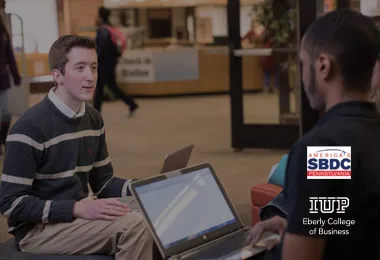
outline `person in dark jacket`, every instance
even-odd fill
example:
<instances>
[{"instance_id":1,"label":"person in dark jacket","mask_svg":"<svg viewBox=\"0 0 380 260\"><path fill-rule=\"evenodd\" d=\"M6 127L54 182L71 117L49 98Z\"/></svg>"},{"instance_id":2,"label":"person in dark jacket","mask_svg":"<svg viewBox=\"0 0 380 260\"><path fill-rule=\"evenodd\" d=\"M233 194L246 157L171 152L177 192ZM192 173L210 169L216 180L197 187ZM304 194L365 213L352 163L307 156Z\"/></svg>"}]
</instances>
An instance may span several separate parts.
<instances>
[{"instance_id":1,"label":"person in dark jacket","mask_svg":"<svg viewBox=\"0 0 380 260\"><path fill-rule=\"evenodd\" d=\"M0 154L2 153L2 149L6 139L10 125L11 119L11 115L8 108L8 98L7 93L12 84L11 85L10 73L12 77L14 85L19 86L21 83L21 78L18 70L13 51L10 34L7 29L6 25L2 17L0 15L0 119L1 123L0 130Z\"/></svg>"},{"instance_id":2,"label":"person in dark jacket","mask_svg":"<svg viewBox=\"0 0 380 260\"><path fill-rule=\"evenodd\" d=\"M94 108L100 112L103 97L104 85L107 85L110 90L118 97L122 99L129 107L130 115L132 115L138 107L136 103L132 98L128 96L117 86L116 79L115 71L119 56L118 50L116 45L112 42L110 34L108 30L104 25L110 26L109 18L110 16L110 11L106 8L100 6L98 14L99 15L98 22L99 26L96 33L96 39L98 59L99 64L98 73L98 81L95 93L94 102Z\"/></svg>"},{"instance_id":3,"label":"person in dark jacket","mask_svg":"<svg viewBox=\"0 0 380 260\"><path fill-rule=\"evenodd\" d=\"M290 151L285 174L284 191L271 202L272 207L266 207L266 212L261 212L262 221L257 223L248 237L249 243L256 244L262 233L268 231L278 233L279 237L266 245L274 250L266 252L262 259L308 259L342 259L353 258L380 259L378 225L380 211L378 182L379 154L380 140L379 136L380 120L377 108L374 103L379 102L377 93L379 86L379 65L378 60L380 41L378 30L371 19L349 9L338 9L317 19L308 29L301 42L300 55L303 86L311 107L316 110L324 109L324 114L312 129L295 143ZM306 149L316 146L352 147L350 151L350 169L348 178L336 180L323 176L317 180L308 178L308 155L319 157ZM343 211L335 207L334 196L349 203ZM322 202L314 209L315 196ZM372 97L368 97L372 89ZM329 209L326 205L333 205Z\"/></svg>"}]
</instances>

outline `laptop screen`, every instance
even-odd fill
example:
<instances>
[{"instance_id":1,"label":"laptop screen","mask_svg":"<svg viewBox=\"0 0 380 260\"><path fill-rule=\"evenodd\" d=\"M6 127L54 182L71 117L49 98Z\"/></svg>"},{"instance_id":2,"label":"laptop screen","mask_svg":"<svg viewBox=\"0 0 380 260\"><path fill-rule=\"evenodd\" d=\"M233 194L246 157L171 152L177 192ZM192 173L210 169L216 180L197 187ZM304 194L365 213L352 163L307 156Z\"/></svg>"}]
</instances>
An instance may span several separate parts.
<instances>
[{"instance_id":1,"label":"laptop screen","mask_svg":"<svg viewBox=\"0 0 380 260\"><path fill-rule=\"evenodd\" d=\"M209 168L204 168L199 170L160 181L140 186L135 189L162 245L166 248L202 235L214 230L235 222L236 220L215 179Z\"/></svg>"}]
</instances>

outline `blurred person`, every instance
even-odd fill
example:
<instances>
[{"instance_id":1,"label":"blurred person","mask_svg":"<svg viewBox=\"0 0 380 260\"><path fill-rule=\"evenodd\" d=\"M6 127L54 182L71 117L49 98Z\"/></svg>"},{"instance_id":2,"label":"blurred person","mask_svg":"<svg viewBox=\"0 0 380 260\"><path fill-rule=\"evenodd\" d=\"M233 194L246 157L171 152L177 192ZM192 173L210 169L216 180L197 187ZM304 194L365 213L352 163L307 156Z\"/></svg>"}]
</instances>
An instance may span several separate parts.
<instances>
[{"instance_id":1,"label":"blurred person","mask_svg":"<svg viewBox=\"0 0 380 260\"><path fill-rule=\"evenodd\" d=\"M0 118L1 122L0 129L0 155L4 152L2 150L8 133L11 121L11 115L9 111L8 104L8 90L12 85L10 77L11 75L15 86L20 86L21 82L21 78L18 69L13 51L12 43L12 39L2 15L0 15Z\"/></svg>"},{"instance_id":2,"label":"blurred person","mask_svg":"<svg viewBox=\"0 0 380 260\"><path fill-rule=\"evenodd\" d=\"M9 232L14 235L21 251L39 254L68 255L81 255L94 254L115 255L117 260L132 259L150 260L153 256L153 238L145 223L141 213L130 210L127 204L121 202L119 197L131 196L128 186L132 179L126 180L115 176L107 148L104 122L99 112L85 103L93 98L98 75L98 65L95 41L87 37L65 35L55 41L50 49L48 59L55 85L44 99L21 116L12 127L6 142L6 151L0 185L0 213L8 219ZM89 198L88 183L96 197Z\"/></svg>"},{"instance_id":3,"label":"blurred person","mask_svg":"<svg viewBox=\"0 0 380 260\"><path fill-rule=\"evenodd\" d=\"M273 54L269 55L271 56L265 56L261 57L261 67L263 71L264 79L264 91L270 93L274 92L274 89L278 89L280 76L278 65L276 64L276 60ZM272 48L273 44L273 42L272 38L268 33L264 32L263 40L264 44L263 48Z\"/></svg>"},{"instance_id":4,"label":"blurred person","mask_svg":"<svg viewBox=\"0 0 380 260\"><path fill-rule=\"evenodd\" d=\"M104 88L105 84L117 97L121 98L123 102L129 106L130 116L134 115L133 114L139 106L133 99L125 94L117 85L116 80L116 76L115 72L119 57L123 54L118 50L118 48L112 39L112 30L114 29L109 20L110 16L110 10L104 7L100 7L98 13L98 18L97 22L98 28L96 34L96 40L98 57L99 65L99 76L94 99L94 106L100 113L102 103Z\"/></svg>"},{"instance_id":5,"label":"blurred person","mask_svg":"<svg viewBox=\"0 0 380 260\"><path fill-rule=\"evenodd\" d=\"M280 75L279 73L279 69L276 63L276 60L273 54L267 56L260 56L260 63L263 74L264 80L264 91L272 93L274 89L278 89L279 85L279 79ZM261 30L260 26L253 20L252 23L251 28L242 39L243 43L247 41L251 44L258 43L264 48L272 48L273 40L271 36L265 28ZM261 31L259 34L257 31Z\"/></svg>"},{"instance_id":6,"label":"blurred person","mask_svg":"<svg viewBox=\"0 0 380 260\"><path fill-rule=\"evenodd\" d=\"M310 26L302 40L300 52L303 85L311 106L315 110L325 109L325 113L312 130L298 140L290 151L286 169L282 203L286 214L281 216L276 214L256 224L247 240L254 245L265 231L277 232L282 239L266 244L269 250L260 259L308 260L321 259L345 259L350 258L379 259L379 243L380 191L378 170L380 166L379 158L380 154L380 118L375 106L368 98L377 76L375 72L379 64L377 58L379 53L380 37L377 28L370 18L349 9L338 9L319 18ZM351 146L351 179L307 179L307 146ZM310 213L310 197L349 197L349 205L342 214L336 212L328 213ZM331 224L331 220L340 221L340 224Z\"/></svg>"}]
</instances>

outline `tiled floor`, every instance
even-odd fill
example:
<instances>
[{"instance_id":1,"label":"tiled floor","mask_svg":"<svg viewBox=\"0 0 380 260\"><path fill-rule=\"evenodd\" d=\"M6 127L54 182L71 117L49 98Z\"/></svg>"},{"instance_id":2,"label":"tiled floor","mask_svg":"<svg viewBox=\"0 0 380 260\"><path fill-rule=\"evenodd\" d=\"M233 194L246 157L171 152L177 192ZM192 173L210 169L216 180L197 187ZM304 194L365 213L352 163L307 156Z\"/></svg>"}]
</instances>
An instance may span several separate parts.
<instances>
[{"instance_id":1,"label":"tiled floor","mask_svg":"<svg viewBox=\"0 0 380 260\"><path fill-rule=\"evenodd\" d=\"M286 151L262 150L244 150L236 154L231 148L229 104L230 104L228 96L210 96L208 97L199 97L147 99L138 100L141 107L133 118L128 118L128 109L121 101L105 103L103 113L106 129L106 136L109 150L114 167L116 175L123 177L133 177L142 178L158 174L166 154L189 144L196 144L190 163L192 165L204 162L210 162L215 169L234 205L245 223L250 225L250 188L255 184L266 181L267 175L271 167ZM245 117L249 122L278 122L278 106L276 94L251 94L244 97ZM7 238L5 219L0 218L0 241ZM31 104L38 102L43 96L34 94L31 98ZM259 136L256 138L272 138L269 136Z\"/></svg>"}]
</instances>

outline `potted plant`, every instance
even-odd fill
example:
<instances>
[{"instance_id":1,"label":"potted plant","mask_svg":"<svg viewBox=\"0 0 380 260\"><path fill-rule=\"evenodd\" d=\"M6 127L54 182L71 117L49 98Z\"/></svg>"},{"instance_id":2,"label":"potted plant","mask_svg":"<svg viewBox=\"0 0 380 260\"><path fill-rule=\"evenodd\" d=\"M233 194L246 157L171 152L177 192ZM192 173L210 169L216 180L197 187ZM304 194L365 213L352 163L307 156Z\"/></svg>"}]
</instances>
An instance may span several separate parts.
<instances>
[{"instance_id":1,"label":"potted plant","mask_svg":"<svg viewBox=\"0 0 380 260\"><path fill-rule=\"evenodd\" d=\"M297 5L297 0L264 0L253 5L252 15L254 22L263 26L265 36L261 37L264 41L270 39L272 48L292 48L297 49L298 44L297 27L298 20ZM277 60L280 64L280 68L288 70L289 74L289 85L293 88L297 86L297 53L295 52L288 55L278 55Z\"/></svg>"},{"instance_id":2,"label":"potted plant","mask_svg":"<svg viewBox=\"0 0 380 260\"><path fill-rule=\"evenodd\" d=\"M252 16L256 23L262 25L265 29L265 34L271 38L272 44L274 48L287 47L293 48L297 46L297 7L296 0L265 0L253 5Z\"/></svg>"}]
</instances>

